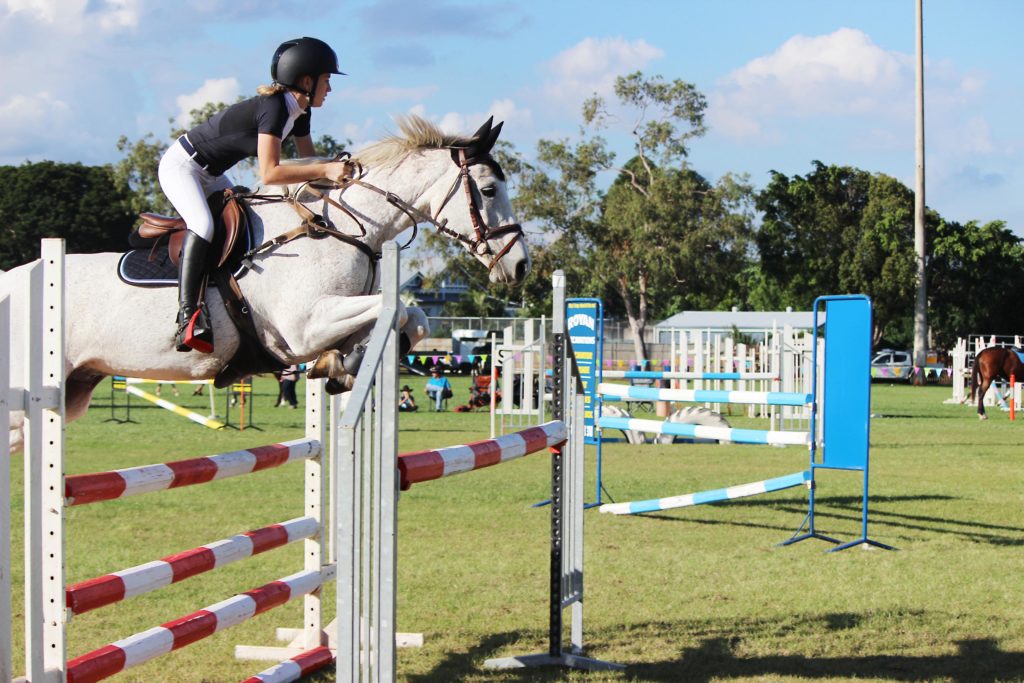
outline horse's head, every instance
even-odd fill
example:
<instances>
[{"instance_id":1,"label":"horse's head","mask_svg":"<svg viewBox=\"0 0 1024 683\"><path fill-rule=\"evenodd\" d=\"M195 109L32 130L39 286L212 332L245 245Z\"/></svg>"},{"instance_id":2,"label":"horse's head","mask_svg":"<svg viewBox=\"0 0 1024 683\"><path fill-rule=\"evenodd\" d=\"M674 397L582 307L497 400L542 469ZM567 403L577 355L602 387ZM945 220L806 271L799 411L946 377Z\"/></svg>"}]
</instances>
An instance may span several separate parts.
<instances>
[{"instance_id":1,"label":"horse's head","mask_svg":"<svg viewBox=\"0 0 1024 683\"><path fill-rule=\"evenodd\" d=\"M503 170L490 153L504 124L493 125L493 116L470 138L447 148L459 172L441 197L432 201L431 214L443 225L439 229L442 233L459 241L482 263L489 268L490 281L520 285L530 270L530 261L521 226L516 222Z\"/></svg>"},{"instance_id":2,"label":"horse's head","mask_svg":"<svg viewBox=\"0 0 1024 683\"><path fill-rule=\"evenodd\" d=\"M431 224L443 235L460 243L488 268L491 281L519 285L529 272L530 262L521 227L515 220L504 174L491 152L503 124L494 125L491 118L471 137L444 134L436 125L416 115L407 115L396 120L403 135L393 135L367 147L352 157L359 167L368 169L364 175L347 183L345 187L354 185L386 197L387 201L401 213L391 227L396 235L411 224Z\"/></svg>"}]
</instances>

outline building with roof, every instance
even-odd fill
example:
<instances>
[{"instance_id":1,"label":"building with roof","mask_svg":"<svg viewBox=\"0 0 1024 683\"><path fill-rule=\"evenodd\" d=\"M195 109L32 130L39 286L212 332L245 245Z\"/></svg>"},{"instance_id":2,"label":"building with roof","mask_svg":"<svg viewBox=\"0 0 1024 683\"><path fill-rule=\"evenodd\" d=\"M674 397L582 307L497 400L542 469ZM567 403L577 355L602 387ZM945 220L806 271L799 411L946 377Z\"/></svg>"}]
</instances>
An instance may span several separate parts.
<instances>
[{"instance_id":1,"label":"building with roof","mask_svg":"<svg viewBox=\"0 0 1024 683\"><path fill-rule=\"evenodd\" d=\"M403 268L400 274L400 292L414 297L418 305L428 317L440 317L446 303L459 301L469 290L469 286L465 279L460 277L455 273L445 273L444 277L433 279L437 287L431 288L425 288L426 276L418 270L407 271Z\"/></svg>"},{"instance_id":2,"label":"building with roof","mask_svg":"<svg viewBox=\"0 0 1024 683\"><path fill-rule=\"evenodd\" d=\"M726 335L732 333L734 329L759 341L774 329L780 329L788 325L797 330L811 330L813 326L813 311L794 311L790 308L784 311L742 311L735 309L728 311L682 311L654 325L654 342L659 343L666 343L670 341L669 331L682 329L689 330L698 329Z\"/></svg>"}]
</instances>

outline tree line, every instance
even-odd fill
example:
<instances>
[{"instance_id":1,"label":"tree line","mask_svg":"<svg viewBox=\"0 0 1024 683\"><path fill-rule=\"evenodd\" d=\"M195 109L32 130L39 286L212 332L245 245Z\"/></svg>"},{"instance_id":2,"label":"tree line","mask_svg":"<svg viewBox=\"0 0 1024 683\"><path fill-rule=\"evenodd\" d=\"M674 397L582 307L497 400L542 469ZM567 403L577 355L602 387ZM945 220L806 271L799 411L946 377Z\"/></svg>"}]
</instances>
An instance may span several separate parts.
<instances>
[{"instance_id":1,"label":"tree line","mask_svg":"<svg viewBox=\"0 0 1024 683\"><path fill-rule=\"evenodd\" d=\"M430 244L471 280L473 295L448 313L482 315L497 313L510 302L523 304L525 314L538 314L550 308L550 275L556 268L566 271L568 291L603 298L608 315L625 317L636 335L638 357L648 357L642 339L646 326L682 310L758 310L809 309L817 295L862 292L874 300L874 344L909 348L913 337L912 317L915 293L913 191L892 177L852 167L812 161L807 174L787 176L774 170L766 187L755 189L747 176L727 174L712 183L687 161L691 141L705 134L705 97L690 83L637 73L617 78L612 101L596 96L584 102L578 138L542 139L530 160L505 142L495 152L507 173L518 218L527 226L534 270L522 289L515 291L488 283L485 272L464 251L431 237ZM36 257L40 236L64 236L71 252L122 251L139 210L170 211L155 177L161 151L182 131L172 124L169 138L163 142L150 135L134 141L122 137L117 146L123 156L117 163L96 167L47 161L0 168L0 225L7 238L0 243L0 268L6 269ZM1024 280L1024 242L1001 221L957 223L927 211L929 320L934 347L946 348L966 333L1018 333L1024 331L1024 314L1015 305L1015 284ZM331 156L345 147L328 135L315 141L319 153ZM606 137L609 133L631 141L623 162ZM194 124L227 105L212 104L191 113Z\"/></svg>"}]
</instances>

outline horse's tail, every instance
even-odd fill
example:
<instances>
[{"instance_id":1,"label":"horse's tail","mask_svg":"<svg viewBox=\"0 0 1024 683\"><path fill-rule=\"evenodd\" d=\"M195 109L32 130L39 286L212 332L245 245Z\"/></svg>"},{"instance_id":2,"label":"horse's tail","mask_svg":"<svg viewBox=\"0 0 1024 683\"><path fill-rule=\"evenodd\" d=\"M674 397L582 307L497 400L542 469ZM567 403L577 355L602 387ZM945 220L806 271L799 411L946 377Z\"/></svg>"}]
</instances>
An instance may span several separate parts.
<instances>
[{"instance_id":1,"label":"horse's tail","mask_svg":"<svg viewBox=\"0 0 1024 683\"><path fill-rule=\"evenodd\" d=\"M971 389L968 402L973 403L976 391L979 385L980 368L979 370L980 363L979 360L980 353L975 358L972 366L971 377L971 381L970 385Z\"/></svg>"}]
</instances>

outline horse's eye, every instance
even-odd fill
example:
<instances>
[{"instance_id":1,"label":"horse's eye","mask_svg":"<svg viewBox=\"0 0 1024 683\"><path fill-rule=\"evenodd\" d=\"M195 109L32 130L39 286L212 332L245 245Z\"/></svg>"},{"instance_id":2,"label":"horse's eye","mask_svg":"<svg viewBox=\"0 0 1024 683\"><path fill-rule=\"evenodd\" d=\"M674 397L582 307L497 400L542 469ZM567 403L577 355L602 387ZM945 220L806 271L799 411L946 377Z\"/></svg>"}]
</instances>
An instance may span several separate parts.
<instances>
[{"instance_id":1,"label":"horse's eye","mask_svg":"<svg viewBox=\"0 0 1024 683\"><path fill-rule=\"evenodd\" d=\"M497 193L497 189L495 185L490 185L485 187L480 188L481 194L486 197L491 198L495 197Z\"/></svg>"}]
</instances>

